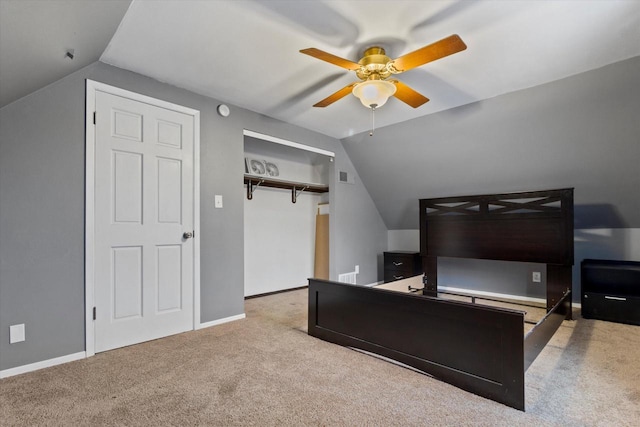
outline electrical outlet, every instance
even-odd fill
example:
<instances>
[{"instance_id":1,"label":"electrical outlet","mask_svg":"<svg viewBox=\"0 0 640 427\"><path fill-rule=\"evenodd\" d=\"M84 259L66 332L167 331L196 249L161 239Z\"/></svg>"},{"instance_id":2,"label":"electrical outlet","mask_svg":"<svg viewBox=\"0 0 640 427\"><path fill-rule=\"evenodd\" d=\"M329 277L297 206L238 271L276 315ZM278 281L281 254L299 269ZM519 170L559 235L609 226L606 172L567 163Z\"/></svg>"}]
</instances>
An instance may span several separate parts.
<instances>
[{"instance_id":1,"label":"electrical outlet","mask_svg":"<svg viewBox=\"0 0 640 427\"><path fill-rule=\"evenodd\" d=\"M223 196L221 195L215 195L214 198L214 207L217 208L223 208Z\"/></svg>"},{"instance_id":2,"label":"electrical outlet","mask_svg":"<svg viewBox=\"0 0 640 427\"><path fill-rule=\"evenodd\" d=\"M359 274L359 265L356 265L355 268L355 273L358 274Z\"/></svg>"},{"instance_id":3,"label":"electrical outlet","mask_svg":"<svg viewBox=\"0 0 640 427\"><path fill-rule=\"evenodd\" d=\"M25 324L18 324L16 325L12 325L11 324L9 333L10 343L11 344L25 341Z\"/></svg>"},{"instance_id":4,"label":"electrical outlet","mask_svg":"<svg viewBox=\"0 0 640 427\"><path fill-rule=\"evenodd\" d=\"M532 271L532 282L535 283L541 283L541 273L539 272L534 271L533 273Z\"/></svg>"}]
</instances>

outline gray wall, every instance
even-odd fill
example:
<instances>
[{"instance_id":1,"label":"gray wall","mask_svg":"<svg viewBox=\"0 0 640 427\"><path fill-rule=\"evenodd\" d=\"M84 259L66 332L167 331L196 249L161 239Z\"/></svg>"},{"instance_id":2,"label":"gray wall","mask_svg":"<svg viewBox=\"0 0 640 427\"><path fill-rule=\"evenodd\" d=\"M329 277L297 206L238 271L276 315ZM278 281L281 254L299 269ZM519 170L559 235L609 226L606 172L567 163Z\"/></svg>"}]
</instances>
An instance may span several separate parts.
<instances>
[{"instance_id":1,"label":"gray wall","mask_svg":"<svg viewBox=\"0 0 640 427\"><path fill-rule=\"evenodd\" d=\"M331 193L330 201L331 209L330 224L336 218L348 217L352 219L351 226L356 228L342 227L338 228L331 226L330 231L330 241L332 246L337 248L330 253L330 275L332 280L337 280L337 274L353 272L356 265L360 265L360 273L357 277L357 283L363 285L374 283L383 279L381 258L383 253L387 248L387 230L375 204L368 193L359 189L364 186L351 161L347 155L336 157L334 171L335 187L337 191ZM340 183L338 175L341 171L354 176L355 184ZM358 229L370 230L370 233L356 233Z\"/></svg>"},{"instance_id":2,"label":"gray wall","mask_svg":"<svg viewBox=\"0 0 640 427\"><path fill-rule=\"evenodd\" d=\"M640 218L640 56L557 81L376 130L372 138L365 133L344 139L343 144L390 231L418 229L418 199L445 196L575 187L575 249L574 286L579 284L578 263L585 257L609 259L640 259L637 240L639 236ZM442 265L447 285L474 288L474 283L482 284L478 289L520 295L524 292L535 297L538 290L527 285L529 265L502 266L514 270L501 277L492 277L490 269L477 268L482 264L446 260ZM501 282L505 276L521 277L521 281L512 286ZM596 229L606 229L602 232L592 232Z\"/></svg>"},{"instance_id":3,"label":"gray wall","mask_svg":"<svg viewBox=\"0 0 640 427\"><path fill-rule=\"evenodd\" d=\"M243 128L330 150L336 152L336 168L353 168L338 140L262 116L253 112L231 106L231 117L222 118L216 114L217 101L142 76L100 63L95 63L45 88L0 109L0 370L84 351L84 204L85 142L84 131L85 79L90 79L199 110L201 115L201 322L207 322L243 313L243 196L242 183L243 165ZM377 260L374 252L386 248L386 228L363 184L347 187L336 184L333 176L330 180L332 211L331 247L332 277L348 265L360 264L363 284L377 280ZM9 324L26 324L26 342L9 344ZM224 195L224 209L213 209L213 194Z\"/></svg>"},{"instance_id":4,"label":"gray wall","mask_svg":"<svg viewBox=\"0 0 640 427\"><path fill-rule=\"evenodd\" d=\"M366 133L343 139L344 146L390 230L418 228L418 199L436 197L571 187L575 187L576 228L602 227L623 228L640 228L640 167L640 56L631 59L540 86L512 93L376 130L372 138Z\"/></svg>"}]
</instances>

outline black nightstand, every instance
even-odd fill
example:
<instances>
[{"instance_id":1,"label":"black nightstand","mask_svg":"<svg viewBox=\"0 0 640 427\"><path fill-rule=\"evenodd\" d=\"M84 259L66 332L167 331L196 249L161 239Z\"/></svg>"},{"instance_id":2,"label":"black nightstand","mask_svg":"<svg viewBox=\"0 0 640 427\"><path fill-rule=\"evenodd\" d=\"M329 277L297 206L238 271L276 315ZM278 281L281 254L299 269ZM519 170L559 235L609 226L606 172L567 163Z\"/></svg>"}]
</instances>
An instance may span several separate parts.
<instances>
[{"instance_id":1,"label":"black nightstand","mask_svg":"<svg viewBox=\"0 0 640 427\"><path fill-rule=\"evenodd\" d=\"M585 259L581 264L581 289L582 317L591 318L636 325L640 325L640 262Z\"/></svg>"},{"instance_id":2,"label":"black nightstand","mask_svg":"<svg viewBox=\"0 0 640 427\"><path fill-rule=\"evenodd\" d=\"M423 274L421 259L419 252L407 251L389 251L384 253L384 282L386 283Z\"/></svg>"}]
</instances>

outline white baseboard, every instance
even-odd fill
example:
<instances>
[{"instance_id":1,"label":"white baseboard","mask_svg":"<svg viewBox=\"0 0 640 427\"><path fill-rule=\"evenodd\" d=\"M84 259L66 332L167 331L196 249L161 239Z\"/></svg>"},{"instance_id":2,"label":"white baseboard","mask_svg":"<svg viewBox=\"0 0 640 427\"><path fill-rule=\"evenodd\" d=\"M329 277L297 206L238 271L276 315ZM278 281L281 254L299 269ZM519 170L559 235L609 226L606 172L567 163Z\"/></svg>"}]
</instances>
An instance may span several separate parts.
<instances>
[{"instance_id":1,"label":"white baseboard","mask_svg":"<svg viewBox=\"0 0 640 427\"><path fill-rule=\"evenodd\" d=\"M34 371L45 368L86 358L88 354L84 351L67 355L30 364L16 367L0 371L0 379ZM237 320L243 319L247 316L243 313L238 315L203 323L202 323L195 328L200 329L218 325Z\"/></svg>"},{"instance_id":2,"label":"white baseboard","mask_svg":"<svg viewBox=\"0 0 640 427\"><path fill-rule=\"evenodd\" d=\"M58 365L86 358L86 352L83 351L55 358L16 367L0 371L0 379L34 371L41 369Z\"/></svg>"},{"instance_id":3,"label":"white baseboard","mask_svg":"<svg viewBox=\"0 0 640 427\"><path fill-rule=\"evenodd\" d=\"M455 293L473 294L478 296L482 296L499 299L503 299L534 303L535 304L539 304L543 307L546 307L546 299L542 298L537 298L522 296L483 291L451 287L439 286L438 290ZM372 283L362 286L373 287L385 283L381 281L379 282ZM581 309L581 304L576 302L572 302L572 307L574 308Z\"/></svg>"},{"instance_id":4,"label":"white baseboard","mask_svg":"<svg viewBox=\"0 0 640 427\"><path fill-rule=\"evenodd\" d=\"M539 304L546 307L546 299L542 298L537 298L515 295L506 294L482 291L450 287L439 286L438 289L439 290L455 293L470 293L476 295L484 296L493 298L515 300L525 302L529 302ZM580 303L572 302L572 307L577 308L582 308Z\"/></svg>"},{"instance_id":5,"label":"white baseboard","mask_svg":"<svg viewBox=\"0 0 640 427\"><path fill-rule=\"evenodd\" d=\"M542 298L536 298L517 295L504 294L500 293L481 291L477 290L465 289L452 287L438 286L438 290L455 293L468 293L480 296L484 296L492 298L507 299L542 304L543 306L546 305L546 299Z\"/></svg>"},{"instance_id":6,"label":"white baseboard","mask_svg":"<svg viewBox=\"0 0 640 427\"><path fill-rule=\"evenodd\" d=\"M202 323L195 329L201 329L210 327L230 322L243 319L246 318L246 314L242 312L242 314L232 316L216 320L203 323Z\"/></svg>"}]
</instances>

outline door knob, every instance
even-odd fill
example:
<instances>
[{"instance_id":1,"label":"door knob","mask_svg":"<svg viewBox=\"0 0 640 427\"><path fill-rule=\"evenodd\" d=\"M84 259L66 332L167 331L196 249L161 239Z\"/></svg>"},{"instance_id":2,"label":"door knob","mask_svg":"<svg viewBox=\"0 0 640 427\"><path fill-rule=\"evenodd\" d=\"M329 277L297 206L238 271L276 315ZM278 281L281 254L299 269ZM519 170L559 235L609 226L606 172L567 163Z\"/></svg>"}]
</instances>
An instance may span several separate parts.
<instances>
[{"instance_id":1,"label":"door knob","mask_svg":"<svg viewBox=\"0 0 640 427\"><path fill-rule=\"evenodd\" d=\"M189 239L193 237L194 236L193 232L184 232L182 237L186 240L187 239Z\"/></svg>"}]
</instances>

